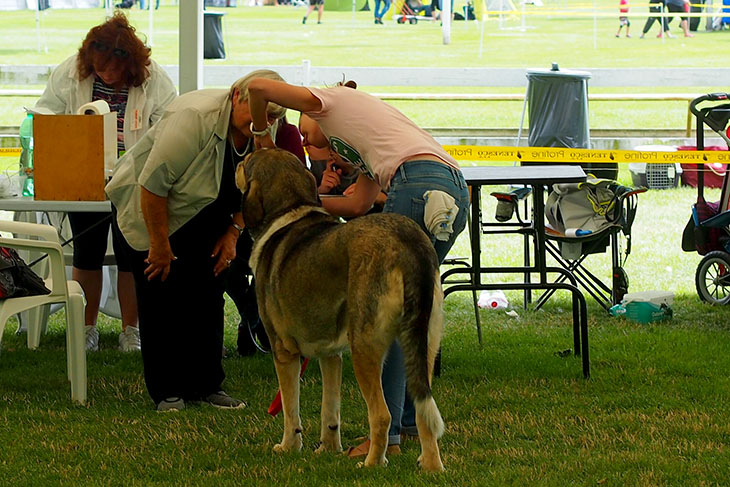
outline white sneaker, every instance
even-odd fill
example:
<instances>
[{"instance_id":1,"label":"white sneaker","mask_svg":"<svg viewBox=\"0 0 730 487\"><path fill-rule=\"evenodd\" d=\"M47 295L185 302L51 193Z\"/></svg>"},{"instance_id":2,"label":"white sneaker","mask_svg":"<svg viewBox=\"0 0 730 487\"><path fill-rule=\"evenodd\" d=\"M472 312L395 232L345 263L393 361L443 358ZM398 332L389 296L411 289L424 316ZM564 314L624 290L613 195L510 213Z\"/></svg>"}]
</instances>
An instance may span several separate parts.
<instances>
[{"instance_id":1,"label":"white sneaker","mask_svg":"<svg viewBox=\"0 0 730 487\"><path fill-rule=\"evenodd\" d=\"M85 326L85 331L86 343L85 347L87 351L99 351L99 335L98 331L96 327L91 325Z\"/></svg>"},{"instance_id":2,"label":"white sneaker","mask_svg":"<svg viewBox=\"0 0 730 487\"><path fill-rule=\"evenodd\" d=\"M126 352L141 351L141 345L139 331L138 327L128 326L119 334L119 347L121 351Z\"/></svg>"}]
</instances>

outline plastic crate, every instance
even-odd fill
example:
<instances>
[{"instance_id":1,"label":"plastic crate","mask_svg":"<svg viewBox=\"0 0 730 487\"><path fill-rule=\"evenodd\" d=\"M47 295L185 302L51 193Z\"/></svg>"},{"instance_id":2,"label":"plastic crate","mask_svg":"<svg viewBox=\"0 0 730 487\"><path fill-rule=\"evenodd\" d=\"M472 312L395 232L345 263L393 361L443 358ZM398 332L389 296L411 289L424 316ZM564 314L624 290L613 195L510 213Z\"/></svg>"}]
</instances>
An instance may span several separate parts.
<instances>
[{"instance_id":1,"label":"plastic crate","mask_svg":"<svg viewBox=\"0 0 730 487\"><path fill-rule=\"evenodd\" d=\"M666 189L673 188L678 186L683 171L679 163L653 163L649 164L643 163L630 163L629 168L634 186L643 186L652 189Z\"/></svg>"},{"instance_id":2,"label":"plastic crate","mask_svg":"<svg viewBox=\"0 0 730 487\"><path fill-rule=\"evenodd\" d=\"M681 175L683 171L679 163L630 163L628 166L632 179L633 186L643 186L652 189L667 189L677 187L679 184ZM675 152L677 148L670 146L652 145L636 146L633 150L642 151L665 152Z\"/></svg>"}]
</instances>

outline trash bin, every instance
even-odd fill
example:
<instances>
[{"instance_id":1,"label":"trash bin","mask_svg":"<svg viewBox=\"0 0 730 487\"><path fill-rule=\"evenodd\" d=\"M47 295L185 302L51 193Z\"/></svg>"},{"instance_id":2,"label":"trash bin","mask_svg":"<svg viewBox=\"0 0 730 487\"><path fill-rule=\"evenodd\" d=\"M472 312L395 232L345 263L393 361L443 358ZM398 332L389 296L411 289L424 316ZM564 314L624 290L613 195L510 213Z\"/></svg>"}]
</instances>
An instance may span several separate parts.
<instances>
[{"instance_id":1,"label":"trash bin","mask_svg":"<svg viewBox=\"0 0 730 487\"><path fill-rule=\"evenodd\" d=\"M225 59L225 51L222 30L222 18L225 13L215 12L204 11L204 47L203 51L204 59Z\"/></svg>"},{"instance_id":2,"label":"trash bin","mask_svg":"<svg viewBox=\"0 0 730 487\"><path fill-rule=\"evenodd\" d=\"M533 69L527 72L528 85L526 99L529 109L529 127L528 146L539 147L590 148L590 139L588 119L588 107L587 82L592 74L582 71L561 70L555 63L550 70ZM617 163L580 163L586 173L590 173L599 178L616 179L618 172Z\"/></svg>"}]
</instances>

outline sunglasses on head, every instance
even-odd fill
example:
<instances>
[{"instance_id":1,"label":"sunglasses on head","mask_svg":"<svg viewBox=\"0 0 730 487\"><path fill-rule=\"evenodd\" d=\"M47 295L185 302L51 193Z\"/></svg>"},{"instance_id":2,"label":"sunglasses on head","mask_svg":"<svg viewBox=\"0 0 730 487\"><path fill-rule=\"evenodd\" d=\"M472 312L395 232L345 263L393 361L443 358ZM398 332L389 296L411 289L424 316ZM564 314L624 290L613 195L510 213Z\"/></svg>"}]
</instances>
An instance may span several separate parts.
<instances>
[{"instance_id":1,"label":"sunglasses on head","mask_svg":"<svg viewBox=\"0 0 730 487\"><path fill-rule=\"evenodd\" d=\"M121 59L125 59L129 57L129 52L123 49L119 48L112 48L111 51L112 55L116 57ZM110 47L106 44L102 43L98 41L93 41L92 45L96 51L104 53L109 51Z\"/></svg>"}]
</instances>

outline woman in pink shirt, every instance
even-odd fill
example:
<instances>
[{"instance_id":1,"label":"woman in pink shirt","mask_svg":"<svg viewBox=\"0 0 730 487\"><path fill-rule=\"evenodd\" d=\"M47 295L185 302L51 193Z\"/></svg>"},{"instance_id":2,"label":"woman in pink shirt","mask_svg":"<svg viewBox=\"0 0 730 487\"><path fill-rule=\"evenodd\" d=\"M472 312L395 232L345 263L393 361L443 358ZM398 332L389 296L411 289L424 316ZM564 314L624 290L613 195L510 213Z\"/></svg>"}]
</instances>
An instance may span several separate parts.
<instances>
[{"instance_id":1,"label":"woman in pink shirt","mask_svg":"<svg viewBox=\"0 0 730 487\"><path fill-rule=\"evenodd\" d=\"M388 195L382 212L400 213L413 219L429 236L435 247L439 262L443 261L458 235L465 228L469 202L468 188L457 163L433 138L395 108L366 93L356 90L353 82L323 89L301 87L273 80L258 78L249 83L249 105L256 148L274 147L267 126L266 109L269 102L301 112L300 127L305 144L321 148L328 147L334 154L338 165L350 165L360 169L361 174L343 198L327 198L322 201L324 208L333 215L348 217L364 215L372 206L381 191ZM415 412L406 392L403 353L397 340L386 356L382 379L385 398L391 417L388 453L400 451L400 434L417 435ZM431 191L431 201L440 200L452 219L440 228L428 227L424 220L427 215L426 194ZM349 451L351 457L366 456L370 445L368 440Z\"/></svg>"}]
</instances>

